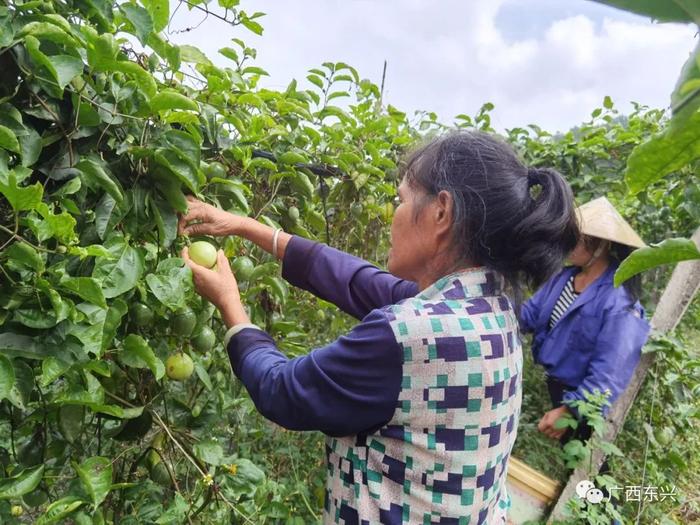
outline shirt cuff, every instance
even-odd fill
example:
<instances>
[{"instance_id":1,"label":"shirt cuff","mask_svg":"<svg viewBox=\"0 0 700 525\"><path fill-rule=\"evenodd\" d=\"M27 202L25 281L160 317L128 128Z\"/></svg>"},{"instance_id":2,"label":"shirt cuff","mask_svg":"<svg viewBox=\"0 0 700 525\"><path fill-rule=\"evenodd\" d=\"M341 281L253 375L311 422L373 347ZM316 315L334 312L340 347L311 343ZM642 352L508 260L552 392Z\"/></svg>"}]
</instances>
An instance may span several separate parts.
<instances>
[{"instance_id":1,"label":"shirt cuff","mask_svg":"<svg viewBox=\"0 0 700 525\"><path fill-rule=\"evenodd\" d=\"M252 323L240 323L231 327L226 333L224 339L224 348L228 348L228 344L231 338L240 331L245 328L255 328L259 330L264 330L256 325Z\"/></svg>"},{"instance_id":2,"label":"shirt cuff","mask_svg":"<svg viewBox=\"0 0 700 525\"><path fill-rule=\"evenodd\" d=\"M304 289L308 291L311 286L309 282L309 271L312 264L315 253L326 245L323 243L293 234L286 247L281 266L281 277L294 286Z\"/></svg>"}]
</instances>

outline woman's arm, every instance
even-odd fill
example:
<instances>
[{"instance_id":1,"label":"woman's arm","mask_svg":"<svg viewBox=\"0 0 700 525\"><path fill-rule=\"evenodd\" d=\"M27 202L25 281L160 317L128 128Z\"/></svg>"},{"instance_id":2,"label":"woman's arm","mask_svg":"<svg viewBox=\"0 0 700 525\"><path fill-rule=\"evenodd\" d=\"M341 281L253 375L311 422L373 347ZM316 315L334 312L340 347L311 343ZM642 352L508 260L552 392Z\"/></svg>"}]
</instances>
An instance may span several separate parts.
<instances>
[{"instance_id":1,"label":"woman's arm","mask_svg":"<svg viewBox=\"0 0 700 525\"><path fill-rule=\"evenodd\" d=\"M325 300L332 302L354 317L361 319L373 309L397 302L404 298L416 295L418 291L416 283L399 279L361 259L319 243L280 231L277 238L277 258L282 260L282 274L291 284L310 291ZM230 213L188 195L188 213L180 216L178 222L178 233L182 235L209 235L218 236L235 235L244 237L270 253L273 249L274 229L251 218Z\"/></svg>"},{"instance_id":2,"label":"woman's arm","mask_svg":"<svg viewBox=\"0 0 700 525\"><path fill-rule=\"evenodd\" d=\"M290 284L308 291L320 298L336 305L350 315L361 320L373 309L395 303L407 297L412 297L418 293L417 284L411 281L400 279L362 259L315 241L281 231L278 235L278 257L282 262L282 275ZM262 248L271 253L274 229L251 218L244 218L236 233L255 243Z\"/></svg>"},{"instance_id":3,"label":"woman's arm","mask_svg":"<svg viewBox=\"0 0 700 525\"><path fill-rule=\"evenodd\" d=\"M382 310L374 310L348 333L326 346L314 349L308 354L290 360L279 351L270 335L256 328L243 328L230 338L227 348L233 371L243 383L260 413L272 421L286 428L296 430L319 430L331 436L345 436L375 430L391 419L395 410L401 381L402 351Z\"/></svg>"},{"instance_id":4,"label":"woman's arm","mask_svg":"<svg viewBox=\"0 0 700 525\"><path fill-rule=\"evenodd\" d=\"M626 310L609 314L606 318L596 339L596 345L584 379L577 389L564 394L563 401L567 404L572 401L585 399L585 391L591 393L596 389L603 393L607 388L611 394L607 399L611 405L626 388L641 357L641 350L647 340L650 328L649 324L643 317L643 313L638 308L633 310ZM606 406L602 412L605 417L611 406ZM578 412L574 407L568 406L578 418Z\"/></svg>"},{"instance_id":5,"label":"woman's arm","mask_svg":"<svg viewBox=\"0 0 700 525\"><path fill-rule=\"evenodd\" d=\"M282 276L290 283L336 305L350 315L361 320L372 310L396 303L405 298L415 296L418 292L418 285L414 282L398 278L362 259L331 247L325 244L294 235L289 243L282 266Z\"/></svg>"}]
</instances>

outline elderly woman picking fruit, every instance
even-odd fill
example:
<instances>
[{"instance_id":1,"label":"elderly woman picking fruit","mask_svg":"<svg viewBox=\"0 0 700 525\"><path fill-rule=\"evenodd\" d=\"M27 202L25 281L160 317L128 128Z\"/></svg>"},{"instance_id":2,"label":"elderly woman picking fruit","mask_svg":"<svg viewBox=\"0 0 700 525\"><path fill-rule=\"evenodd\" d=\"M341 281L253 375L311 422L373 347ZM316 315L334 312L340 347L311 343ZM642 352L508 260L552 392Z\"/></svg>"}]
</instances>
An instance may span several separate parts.
<instances>
[{"instance_id":1,"label":"elderly woman picking fruit","mask_svg":"<svg viewBox=\"0 0 700 525\"><path fill-rule=\"evenodd\" d=\"M290 360L276 346L271 336L251 323L241 302L236 281L222 250L218 252L217 272L192 263L185 248L182 254L193 271L196 290L218 307L229 330L224 341L235 374L240 378L261 414L278 424L292 430L320 430L326 434L327 472L324 523L446 523L503 524L510 502L505 483L509 456L514 443L521 406L522 352L516 311L523 283L539 285L557 270L578 239L571 189L555 170L525 167L505 141L481 132L455 132L436 139L411 153L400 175L399 204L393 216L387 271L328 245L272 229L251 218L235 216L191 198L188 212L178 223L181 234L241 235L282 260L282 275L288 282L334 304L360 321L351 331L327 345ZM533 185L541 188L537 196L530 192Z\"/></svg>"}]
</instances>

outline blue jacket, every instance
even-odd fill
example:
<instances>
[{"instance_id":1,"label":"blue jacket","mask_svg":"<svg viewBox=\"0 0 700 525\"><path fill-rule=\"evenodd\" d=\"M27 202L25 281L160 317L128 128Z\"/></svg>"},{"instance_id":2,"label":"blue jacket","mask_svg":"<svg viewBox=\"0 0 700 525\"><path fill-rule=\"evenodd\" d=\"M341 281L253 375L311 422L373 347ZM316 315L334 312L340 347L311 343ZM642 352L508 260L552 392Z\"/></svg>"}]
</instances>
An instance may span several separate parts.
<instances>
[{"instance_id":1,"label":"blue jacket","mask_svg":"<svg viewBox=\"0 0 700 525\"><path fill-rule=\"evenodd\" d=\"M584 390L592 392L596 387L602 392L609 388L612 395L607 399L612 403L626 388L641 357L641 350L649 335L650 326L645 317L645 310L638 301L633 301L623 286L613 287L613 277L619 263L613 260L605 272L585 289L549 332L549 320L555 304L570 276L578 272L576 266L566 267L544 284L522 307L520 314L520 326L523 333L533 332L532 352L535 362L544 366L548 375L571 387L571 391L565 393L563 399L564 403L577 399L584 399ZM605 407L602 415L606 415L610 407ZM571 407L574 414L578 416L577 411Z\"/></svg>"}]
</instances>

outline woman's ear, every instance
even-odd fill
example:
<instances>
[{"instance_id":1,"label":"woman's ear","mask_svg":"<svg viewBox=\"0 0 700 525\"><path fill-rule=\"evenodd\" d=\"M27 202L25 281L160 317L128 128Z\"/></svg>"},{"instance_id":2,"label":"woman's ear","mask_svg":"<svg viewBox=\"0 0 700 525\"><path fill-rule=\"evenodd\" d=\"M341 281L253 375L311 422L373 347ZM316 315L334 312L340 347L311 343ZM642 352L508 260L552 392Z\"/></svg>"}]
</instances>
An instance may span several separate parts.
<instances>
[{"instance_id":1,"label":"woman's ear","mask_svg":"<svg viewBox=\"0 0 700 525\"><path fill-rule=\"evenodd\" d=\"M453 213L453 200L451 194L445 190L441 190L437 195L438 205L437 214L438 220L443 219L443 218L448 219L450 214Z\"/></svg>"}]
</instances>

